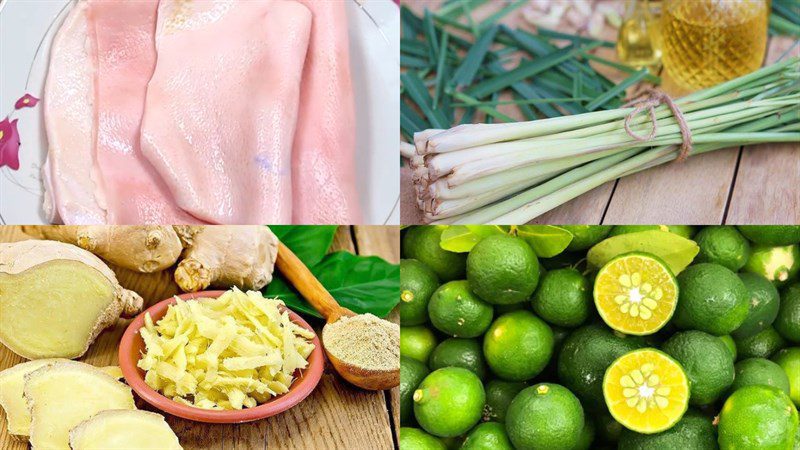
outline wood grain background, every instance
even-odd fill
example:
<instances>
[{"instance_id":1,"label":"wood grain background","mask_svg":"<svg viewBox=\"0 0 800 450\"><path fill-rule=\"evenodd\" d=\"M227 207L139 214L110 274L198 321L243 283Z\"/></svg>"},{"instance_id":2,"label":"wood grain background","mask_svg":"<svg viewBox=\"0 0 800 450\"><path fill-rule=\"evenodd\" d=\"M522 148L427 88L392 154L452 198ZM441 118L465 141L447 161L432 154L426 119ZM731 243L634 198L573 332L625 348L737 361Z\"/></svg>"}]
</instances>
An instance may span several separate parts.
<instances>
[{"instance_id":1,"label":"wood grain background","mask_svg":"<svg viewBox=\"0 0 800 450\"><path fill-rule=\"evenodd\" d=\"M692 157L684 163L662 165L619 180L609 182L535 219L533 223L562 224L647 224L651 223L710 224L779 224L800 223L800 143L780 143L734 147ZM408 170L401 170L401 222L405 224L421 223L421 216L416 208ZM788 37L769 37L765 64L773 62L791 47L795 40ZM419 14L427 7L434 11L442 0L404 0L400 2ZM513 27L534 28L522 18L521 9L507 16L501 21ZM505 5L506 1L494 1L488 5L475 10L475 20L480 20ZM661 88L673 96L686 94L665 73L661 73L663 80ZM591 61L592 66L615 82L623 80L627 75ZM616 50L599 46L595 53L606 59L616 60ZM616 42L617 30L606 23L602 38ZM520 120L524 120L513 108L500 111ZM790 51L791 56L800 56L800 45ZM593 3L619 3L619 1L601 0ZM639 87L633 86L628 93L638 92ZM571 31L567 27L559 31Z\"/></svg>"},{"instance_id":2,"label":"wood grain background","mask_svg":"<svg viewBox=\"0 0 800 450\"><path fill-rule=\"evenodd\" d=\"M185 450L206 449L368 449L373 450L396 449L399 426L399 389L380 392L365 391L352 386L338 376L329 364L326 369L318 386L310 396L294 408L271 418L247 424L204 424L166 415L167 421L175 432ZM385 226L357 226L353 227L339 227L330 251L345 250L362 255L375 255L397 264L400 258L399 241L399 227ZM114 268L123 286L140 293L147 303L151 304L169 297L178 291L169 271L153 274L141 274ZM120 321L115 327L103 332L81 360L97 366L117 365L118 342L129 321ZM0 413L0 450L23 450L28 448L27 441L14 440L7 432L5 415ZM16 226L1 226L0 231L0 242L11 242L29 238ZM24 360L0 344L0 371ZM144 402L137 398L137 407L158 412ZM396 310L390 317L394 322L400 322ZM319 330L322 323L310 322Z\"/></svg>"}]
</instances>

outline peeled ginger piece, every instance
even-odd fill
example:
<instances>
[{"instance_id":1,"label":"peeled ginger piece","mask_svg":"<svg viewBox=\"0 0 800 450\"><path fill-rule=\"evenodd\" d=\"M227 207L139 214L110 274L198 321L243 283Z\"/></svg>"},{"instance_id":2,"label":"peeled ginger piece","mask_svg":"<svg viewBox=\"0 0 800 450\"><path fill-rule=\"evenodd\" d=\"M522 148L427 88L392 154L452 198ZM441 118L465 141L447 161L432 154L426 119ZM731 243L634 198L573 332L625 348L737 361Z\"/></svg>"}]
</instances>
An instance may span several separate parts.
<instances>
[{"instance_id":1,"label":"peeled ginger piece","mask_svg":"<svg viewBox=\"0 0 800 450\"><path fill-rule=\"evenodd\" d=\"M48 366L61 361L67 361L63 359L40 359L19 364L7 369L0 371L0 406L5 411L8 424L8 430L10 434L22 437L28 437L31 420L23 395L23 388L26 375L43 367Z\"/></svg>"},{"instance_id":2,"label":"peeled ginger piece","mask_svg":"<svg viewBox=\"0 0 800 450\"><path fill-rule=\"evenodd\" d=\"M138 410L109 410L101 412L70 430L70 444L73 450L183 450L177 437L161 415L150 412Z\"/></svg>"},{"instance_id":3,"label":"peeled ginger piece","mask_svg":"<svg viewBox=\"0 0 800 450\"><path fill-rule=\"evenodd\" d=\"M62 450L69 450L69 431L101 411L113 409L136 410L133 396L130 388L94 366L74 361L63 361L39 369L26 376L23 391L31 415L30 440L33 449Z\"/></svg>"},{"instance_id":4,"label":"peeled ginger piece","mask_svg":"<svg viewBox=\"0 0 800 450\"><path fill-rule=\"evenodd\" d=\"M120 286L113 271L100 259L87 251L72 245L59 242L30 240L0 245L0 341L15 353L27 359L58 358L72 359L82 356L100 332L115 323L120 316L131 317L141 309L142 299L139 295Z\"/></svg>"}]
</instances>

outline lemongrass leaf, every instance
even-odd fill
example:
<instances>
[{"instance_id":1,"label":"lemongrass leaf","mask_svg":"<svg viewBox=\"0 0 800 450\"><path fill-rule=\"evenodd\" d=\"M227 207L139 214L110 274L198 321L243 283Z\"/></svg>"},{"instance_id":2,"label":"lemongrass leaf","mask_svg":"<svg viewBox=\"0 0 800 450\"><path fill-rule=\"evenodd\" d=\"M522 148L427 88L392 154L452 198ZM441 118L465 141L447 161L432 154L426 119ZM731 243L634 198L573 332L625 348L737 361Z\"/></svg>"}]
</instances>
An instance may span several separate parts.
<instances>
[{"instance_id":1,"label":"lemongrass leaf","mask_svg":"<svg viewBox=\"0 0 800 450\"><path fill-rule=\"evenodd\" d=\"M433 15L426 9L423 17L424 31L425 38L428 46L430 65L435 66L437 62L439 52L436 28L434 24Z\"/></svg>"},{"instance_id":2,"label":"lemongrass leaf","mask_svg":"<svg viewBox=\"0 0 800 450\"><path fill-rule=\"evenodd\" d=\"M611 61L601 57L592 54L587 52L583 52L582 56L586 58L627 73L632 74L637 73L638 69L617 62ZM661 78L652 74L648 73L643 79L654 84L661 84Z\"/></svg>"},{"instance_id":3,"label":"lemongrass leaf","mask_svg":"<svg viewBox=\"0 0 800 450\"><path fill-rule=\"evenodd\" d=\"M449 32L443 31L440 46L439 59L437 63L433 102L433 109L438 108L440 96L442 95L443 83L443 79L445 67L445 62L447 58L448 52Z\"/></svg>"},{"instance_id":4,"label":"lemongrass leaf","mask_svg":"<svg viewBox=\"0 0 800 450\"><path fill-rule=\"evenodd\" d=\"M511 12L517 9L527 3L526 0L516 0L511 2L507 5L501 9L491 15L485 19L480 23L480 28L484 29L488 27L493 25L504 17Z\"/></svg>"},{"instance_id":5,"label":"lemongrass leaf","mask_svg":"<svg viewBox=\"0 0 800 450\"><path fill-rule=\"evenodd\" d=\"M624 92L629 87L641 81L648 73L646 68L644 68L627 78L619 84L602 94L586 105L586 110L593 111L610 100Z\"/></svg>"},{"instance_id":6,"label":"lemongrass leaf","mask_svg":"<svg viewBox=\"0 0 800 450\"><path fill-rule=\"evenodd\" d=\"M470 49L463 60L461 64L455 72L450 83L457 86L467 86L472 84L476 74L481 66L486 55L493 42L498 30L498 27L492 27L484 32Z\"/></svg>"},{"instance_id":7,"label":"lemongrass leaf","mask_svg":"<svg viewBox=\"0 0 800 450\"><path fill-rule=\"evenodd\" d=\"M527 61L521 62L517 68L506 73L479 83L471 87L466 93L476 98L482 98L489 95L494 92L508 87L515 83L534 76L564 61L578 53L580 49L574 46L569 46L542 58L531 61Z\"/></svg>"},{"instance_id":8,"label":"lemongrass leaf","mask_svg":"<svg viewBox=\"0 0 800 450\"><path fill-rule=\"evenodd\" d=\"M401 80L405 88L408 95L412 100L420 109L427 118L431 125L435 127L444 129L449 128L449 124L447 120L441 112L432 108L432 99L427 89L422 81L417 75L411 72L401 73Z\"/></svg>"},{"instance_id":9,"label":"lemongrass leaf","mask_svg":"<svg viewBox=\"0 0 800 450\"><path fill-rule=\"evenodd\" d=\"M503 122L515 122L515 120L497 111L496 109L489 106L475 106L475 108L485 113L490 116L495 118ZM472 106L473 104L478 102L477 100L464 93L456 91L452 93L453 98Z\"/></svg>"},{"instance_id":10,"label":"lemongrass leaf","mask_svg":"<svg viewBox=\"0 0 800 450\"><path fill-rule=\"evenodd\" d=\"M537 27L537 31L539 35L554 39L570 40L576 43L581 43L611 48L615 48L615 43L610 41L594 39L588 37L559 32L542 27Z\"/></svg>"},{"instance_id":11,"label":"lemongrass leaf","mask_svg":"<svg viewBox=\"0 0 800 450\"><path fill-rule=\"evenodd\" d=\"M423 69L429 67L429 63L427 59L422 59L417 57L400 54L400 63L402 67L414 69Z\"/></svg>"},{"instance_id":12,"label":"lemongrass leaf","mask_svg":"<svg viewBox=\"0 0 800 450\"><path fill-rule=\"evenodd\" d=\"M406 6L402 4L401 9L401 16L403 28L403 36L407 38L413 38L422 33L423 27L421 19Z\"/></svg>"}]
</instances>

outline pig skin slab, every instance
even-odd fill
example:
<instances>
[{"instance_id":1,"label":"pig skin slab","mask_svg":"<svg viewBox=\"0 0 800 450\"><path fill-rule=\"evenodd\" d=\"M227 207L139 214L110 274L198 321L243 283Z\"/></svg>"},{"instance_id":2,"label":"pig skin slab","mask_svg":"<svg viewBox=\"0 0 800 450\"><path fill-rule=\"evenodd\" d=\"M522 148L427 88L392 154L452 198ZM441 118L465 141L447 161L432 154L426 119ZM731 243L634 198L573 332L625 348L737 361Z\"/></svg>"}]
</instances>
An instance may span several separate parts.
<instances>
[{"instance_id":1,"label":"pig skin slab","mask_svg":"<svg viewBox=\"0 0 800 450\"><path fill-rule=\"evenodd\" d=\"M43 171L45 190L45 211L51 223L59 220L69 224L102 224L106 222L105 211L101 205L102 197L95 182L99 176L96 172L93 139L93 109L94 93L93 88L94 64L87 32L86 2L81 1L72 9L54 38L45 89L43 106L49 147L47 159Z\"/></svg>"},{"instance_id":2,"label":"pig skin slab","mask_svg":"<svg viewBox=\"0 0 800 450\"><path fill-rule=\"evenodd\" d=\"M294 203L293 216L294 223L307 224L361 224L361 215L356 187L355 140L355 111L353 90L350 73L347 22L345 1L300 0L311 10L313 17L310 43L303 76L299 116L292 157L292 170Z\"/></svg>"},{"instance_id":3,"label":"pig skin slab","mask_svg":"<svg viewBox=\"0 0 800 450\"><path fill-rule=\"evenodd\" d=\"M166 186L140 151L140 131L147 87L156 62L155 39L157 0L122 1L118 0L89 0L88 20L96 51L95 95L96 152L106 203L108 224L172 224L197 223L196 219L179 209L172 199Z\"/></svg>"},{"instance_id":4,"label":"pig skin slab","mask_svg":"<svg viewBox=\"0 0 800 450\"><path fill-rule=\"evenodd\" d=\"M160 5L156 40L158 60L148 91L142 130L142 150L165 181L180 207L197 217L210 222L231 224L288 223L292 221L292 182L291 153L296 123L300 85L311 25L311 15L307 8L296 2L273 0L188 2L177 0L163 0Z\"/></svg>"}]
</instances>

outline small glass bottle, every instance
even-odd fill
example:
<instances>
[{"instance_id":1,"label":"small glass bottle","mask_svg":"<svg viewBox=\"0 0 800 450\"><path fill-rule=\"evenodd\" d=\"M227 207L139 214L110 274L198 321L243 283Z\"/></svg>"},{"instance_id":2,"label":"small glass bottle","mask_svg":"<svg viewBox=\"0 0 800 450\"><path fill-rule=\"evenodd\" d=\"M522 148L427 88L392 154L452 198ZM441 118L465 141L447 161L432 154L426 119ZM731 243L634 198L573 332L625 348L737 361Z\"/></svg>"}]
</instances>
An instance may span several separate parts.
<instances>
[{"instance_id":1,"label":"small glass bottle","mask_svg":"<svg viewBox=\"0 0 800 450\"><path fill-rule=\"evenodd\" d=\"M641 67L657 65L660 61L661 55L659 28L658 22L651 14L648 0L630 0L627 7L626 13L620 28L616 46L619 60L628 65L636 67Z\"/></svg>"}]
</instances>

